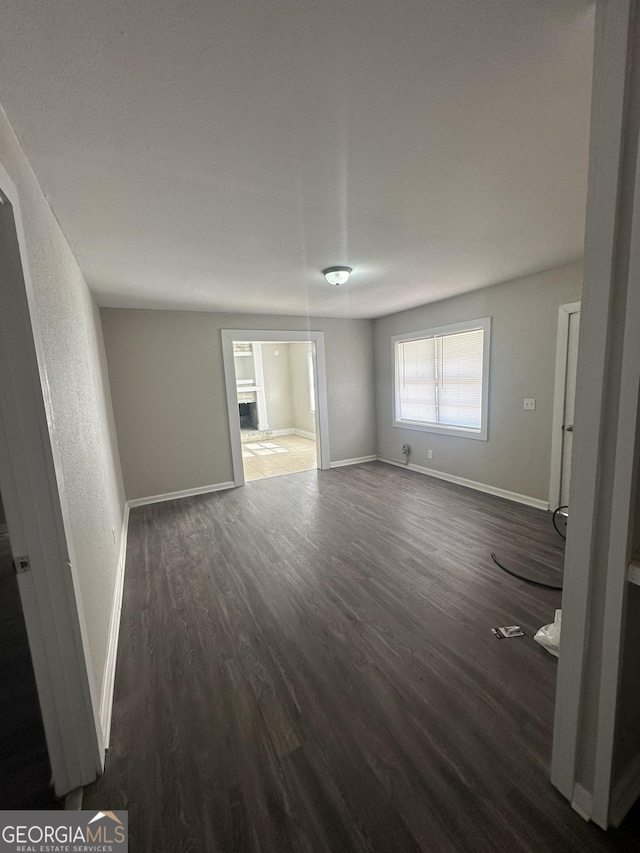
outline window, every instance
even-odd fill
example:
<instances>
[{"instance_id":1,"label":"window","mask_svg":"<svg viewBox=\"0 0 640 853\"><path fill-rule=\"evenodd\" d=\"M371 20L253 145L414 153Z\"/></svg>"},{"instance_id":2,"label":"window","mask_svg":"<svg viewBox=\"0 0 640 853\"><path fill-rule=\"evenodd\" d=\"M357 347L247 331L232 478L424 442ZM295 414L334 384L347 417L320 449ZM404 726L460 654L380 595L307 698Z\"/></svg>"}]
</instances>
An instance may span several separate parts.
<instances>
[{"instance_id":1,"label":"window","mask_svg":"<svg viewBox=\"0 0 640 853\"><path fill-rule=\"evenodd\" d=\"M395 368L395 426L483 440L487 440L488 379L490 328L490 317L477 320L393 337Z\"/></svg>"}]
</instances>

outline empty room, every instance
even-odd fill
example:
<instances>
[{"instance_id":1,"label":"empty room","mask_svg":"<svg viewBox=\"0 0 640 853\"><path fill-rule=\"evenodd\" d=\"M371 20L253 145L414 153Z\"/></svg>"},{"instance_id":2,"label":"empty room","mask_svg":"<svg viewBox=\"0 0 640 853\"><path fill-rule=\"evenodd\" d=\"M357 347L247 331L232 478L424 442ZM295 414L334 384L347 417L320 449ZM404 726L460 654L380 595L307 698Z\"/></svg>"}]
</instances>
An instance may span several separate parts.
<instances>
[{"instance_id":1,"label":"empty room","mask_svg":"<svg viewBox=\"0 0 640 853\"><path fill-rule=\"evenodd\" d=\"M640 842L640 484L640 212L640 11L636 0L322 0L300 3L61 0L50 5L4 0L0 31L0 579L3 592L0 803L4 843L18 838L13 809L28 814L27 840L56 812L92 825L88 837L136 851L533 851L636 850Z\"/></svg>"}]
</instances>

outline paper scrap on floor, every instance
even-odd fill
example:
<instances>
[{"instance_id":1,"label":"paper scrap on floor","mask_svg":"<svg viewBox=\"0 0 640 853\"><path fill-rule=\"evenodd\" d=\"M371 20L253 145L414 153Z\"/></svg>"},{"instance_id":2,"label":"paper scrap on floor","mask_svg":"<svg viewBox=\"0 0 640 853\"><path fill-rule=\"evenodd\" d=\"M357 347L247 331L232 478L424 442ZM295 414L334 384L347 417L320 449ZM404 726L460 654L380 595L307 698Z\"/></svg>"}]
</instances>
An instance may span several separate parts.
<instances>
[{"instance_id":1,"label":"paper scrap on floor","mask_svg":"<svg viewBox=\"0 0 640 853\"><path fill-rule=\"evenodd\" d=\"M524 632L522 631L520 626L514 625L513 626L493 627L491 629L492 633L499 639L510 638L520 636L524 636Z\"/></svg>"}]
</instances>

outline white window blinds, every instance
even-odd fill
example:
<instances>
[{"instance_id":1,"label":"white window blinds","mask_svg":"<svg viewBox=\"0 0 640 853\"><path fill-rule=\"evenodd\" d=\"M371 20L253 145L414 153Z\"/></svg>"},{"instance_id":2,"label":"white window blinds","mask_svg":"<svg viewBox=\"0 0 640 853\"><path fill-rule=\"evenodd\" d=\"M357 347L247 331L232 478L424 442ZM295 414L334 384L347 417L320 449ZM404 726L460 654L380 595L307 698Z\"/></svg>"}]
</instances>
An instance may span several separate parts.
<instances>
[{"instance_id":1,"label":"white window blinds","mask_svg":"<svg viewBox=\"0 0 640 853\"><path fill-rule=\"evenodd\" d=\"M436 380L437 376L436 359L436 338L422 339L398 344L399 394L399 406L398 419L403 420L437 422L437 401Z\"/></svg>"},{"instance_id":2,"label":"white window blinds","mask_svg":"<svg viewBox=\"0 0 640 853\"><path fill-rule=\"evenodd\" d=\"M480 431L482 424L484 328L449 334L435 335L421 339L397 342L396 358L397 374L397 421L438 424Z\"/></svg>"}]
</instances>

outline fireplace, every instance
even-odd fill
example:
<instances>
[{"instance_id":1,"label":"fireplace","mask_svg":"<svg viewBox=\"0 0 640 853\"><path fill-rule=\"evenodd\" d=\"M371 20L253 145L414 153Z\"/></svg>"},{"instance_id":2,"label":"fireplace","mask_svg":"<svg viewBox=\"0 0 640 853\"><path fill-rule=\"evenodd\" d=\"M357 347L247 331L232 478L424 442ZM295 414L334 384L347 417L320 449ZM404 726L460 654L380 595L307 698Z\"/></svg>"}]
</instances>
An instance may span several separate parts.
<instances>
[{"instance_id":1,"label":"fireplace","mask_svg":"<svg viewBox=\"0 0 640 853\"><path fill-rule=\"evenodd\" d=\"M248 402L238 402L239 411L240 425L241 429L246 429L257 430L258 424L257 403L253 400Z\"/></svg>"}]
</instances>

